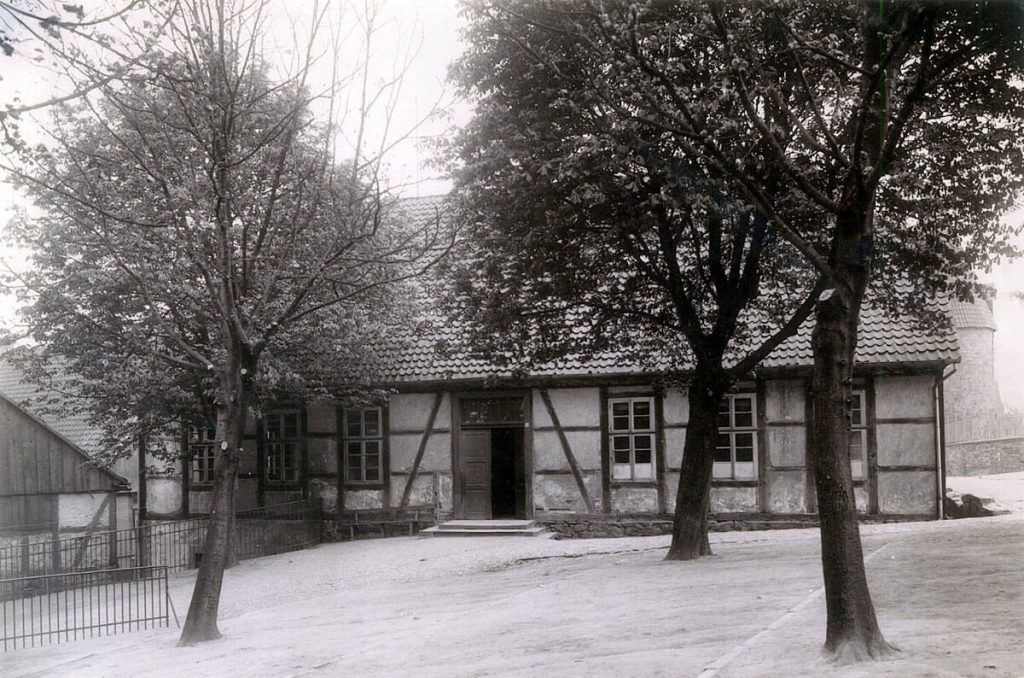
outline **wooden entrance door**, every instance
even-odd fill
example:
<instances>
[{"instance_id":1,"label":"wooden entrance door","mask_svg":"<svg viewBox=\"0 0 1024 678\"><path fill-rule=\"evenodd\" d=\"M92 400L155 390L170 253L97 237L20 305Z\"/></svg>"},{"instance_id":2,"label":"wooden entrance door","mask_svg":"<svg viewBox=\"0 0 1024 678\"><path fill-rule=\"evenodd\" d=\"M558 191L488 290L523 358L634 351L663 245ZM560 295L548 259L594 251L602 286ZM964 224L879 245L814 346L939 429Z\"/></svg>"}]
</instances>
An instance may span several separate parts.
<instances>
[{"instance_id":1,"label":"wooden entrance door","mask_svg":"<svg viewBox=\"0 0 1024 678\"><path fill-rule=\"evenodd\" d=\"M464 477L463 492L463 511L465 519L478 520L487 520L491 518L491 432L489 428L479 430L465 430L461 432L460 447Z\"/></svg>"}]
</instances>

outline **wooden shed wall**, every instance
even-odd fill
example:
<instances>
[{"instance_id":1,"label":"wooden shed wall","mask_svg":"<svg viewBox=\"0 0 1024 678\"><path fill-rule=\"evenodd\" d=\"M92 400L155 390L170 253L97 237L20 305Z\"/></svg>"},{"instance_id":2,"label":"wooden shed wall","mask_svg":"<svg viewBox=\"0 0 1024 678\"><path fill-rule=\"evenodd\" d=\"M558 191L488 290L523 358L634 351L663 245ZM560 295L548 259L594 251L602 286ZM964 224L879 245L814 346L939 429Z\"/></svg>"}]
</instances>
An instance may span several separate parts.
<instances>
[{"instance_id":1,"label":"wooden shed wall","mask_svg":"<svg viewBox=\"0 0 1024 678\"><path fill-rule=\"evenodd\" d=\"M10 496L100 491L108 491L119 484L118 477L88 464L88 458L72 445L9 400L0 397L0 497Z\"/></svg>"},{"instance_id":2,"label":"wooden shed wall","mask_svg":"<svg viewBox=\"0 0 1024 678\"><path fill-rule=\"evenodd\" d=\"M25 495L21 496L0 496L0 535L7 530L49 530L55 528L58 522L58 495Z\"/></svg>"}]
</instances>

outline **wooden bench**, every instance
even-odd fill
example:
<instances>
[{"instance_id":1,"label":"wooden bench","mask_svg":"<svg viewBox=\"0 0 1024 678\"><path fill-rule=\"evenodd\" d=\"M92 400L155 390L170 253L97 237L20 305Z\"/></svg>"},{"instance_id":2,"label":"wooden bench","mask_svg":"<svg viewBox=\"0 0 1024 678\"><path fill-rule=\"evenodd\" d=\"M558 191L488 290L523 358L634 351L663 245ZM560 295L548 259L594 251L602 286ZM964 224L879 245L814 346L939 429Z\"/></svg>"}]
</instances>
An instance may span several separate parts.
<instances>
[{"instance_id":1,"label":"wooden bench","mask_svg":"<svg viewBox=\"0 0 1024 678\"><path fill-rule=\"evenodd\" d=\"M344 510L340 514L337 520L339 535L344 528L348 530L350 540L354 540L360 528L378 528L381 536L387 536L387 526L398 525L407 528L409 536L413 535L421 526L426 527L434 524L436 516L435 506L411 506L402 508L366 509Z\"/></svg>"}]
</instances>

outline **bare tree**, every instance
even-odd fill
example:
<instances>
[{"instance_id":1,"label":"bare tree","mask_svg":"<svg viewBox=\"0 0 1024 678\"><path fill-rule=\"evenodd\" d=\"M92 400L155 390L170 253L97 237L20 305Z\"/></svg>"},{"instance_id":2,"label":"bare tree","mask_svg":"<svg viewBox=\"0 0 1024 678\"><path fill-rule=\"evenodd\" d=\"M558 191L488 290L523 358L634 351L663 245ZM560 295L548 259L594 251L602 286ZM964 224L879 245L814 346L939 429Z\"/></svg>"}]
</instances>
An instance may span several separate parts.
<instances>
[{"instance_id":1,"label":"bare tree","mask_svg":"<svg viewBox=\"0 0 1024 678\"><path fill-rule=\"evenodd\" d=\"M336 52L353 39L370 39L376 30L373 10L359 16L360 33L344 35L335 29L345 21L327 5L313 4L293 72L285 78L271 78L275 65L264 56L264 36L273 19L269 1L189 0L166 16L165 40L141 58L142 74L100 86L66 115L55 116L49 145L24 150L11 170L21 188L34 198L41 217L21 220L15 232L20 242L32 248L34 269L23 280L33 302L24 314L43 349L32 358L40 370L58 358L99 416L152 422L176 407L213 414L219 443L212 505L203 558L181 640L186 645L218 637L217 612L234 512L234 491L245 423L250 411L283 391L293 396L363 396L372 391L380 338L405 321L402 285L434 264L450 244L440 219L420 229L398 219L379 172L385 142L368 149L372 118L389 115L395 103L388 93L401 82L401 70L375 90L367 76L368 59L345 72ZM356 132L346 159L336 158L336 117L347 94L359 102L347 123ZM318 69L326 60L327 84L317 86ZM115 406L119 392L128 405Z\"/></svg>"}]
</instances>

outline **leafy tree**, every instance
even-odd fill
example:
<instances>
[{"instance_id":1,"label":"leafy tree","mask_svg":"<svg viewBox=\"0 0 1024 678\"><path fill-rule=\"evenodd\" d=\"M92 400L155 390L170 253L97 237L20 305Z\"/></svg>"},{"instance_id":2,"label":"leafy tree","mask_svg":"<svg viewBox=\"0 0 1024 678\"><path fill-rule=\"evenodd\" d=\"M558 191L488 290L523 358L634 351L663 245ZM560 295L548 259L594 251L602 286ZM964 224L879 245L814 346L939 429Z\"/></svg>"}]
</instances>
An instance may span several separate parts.
<instances>
[{"instance_id":1,"label":"leafy tree","mask_svg":"<svg viewBox=\"0 0 1024 678\"><path fill-rule=\"evenodd\" d=\"M706 519L722 397L808 318L820 288L799 255L740 200L736 187L684 156L669 135L609 108L586 83L594 76L591 64L581 57L585 46L531 25L532 21L561 20L542 2L506 13L481 5L470 12L469 50L452 71L465 93L476 101L477 113L450 149L463 162L456 170L457 209L467 226L465 248L449 268L455 284L448 297L455 311L474 320L476 349L513 360L518 368L541 364L572 354L593 354L609 350L660 373L688 389L690 417L678 488L670 559L690 559L709 553ZM759 164L779 201L786 190L780 167L766 163L764 149L752 149L749 162ZM544 69L545 59L558 60L558 73ZM684 381L682 374L692 365L692 378Z\"/></svg>"},{"instance_id":2,"label":"leafy tree","mask_svg":"<svg viewBox=\"0 0 1024 678\"><path fill-rule=\"evenodd\" d=\"M316 92L310 84L316 32L328 14L317 7L305 62L291 78L273 81L259 47L269 9L264 3L197 0L169 19L168 40L145 57L146 75L110 87L54 117L50 143L25 150L9 169L40 212L17 223L16 238L33 251L33 270L22 280L33 302L24 315L41 350L36 356L37 374L56 362L70 373L70 384L110 426L156 427L169 414L193 413L215 417L219 444L211 512L203 559L180 643L189 644L218 637L217 610L234 511L233 496L246 416L276 394L362 398L372 396L376 341L403 316L402 283L431 266L447 247L439 222L418 231L398 219L378 177L379 156L357 146L348 162L334 158L334 125L313 119L310 102L339 94L350 83L364 103L375 98L357 72ZM373 108L363 103L359 139Z\"/></svg>"},{"instance_id":3,"label":"leafy tree","mask_svg":"<svg viewBox=\"0 0 1024 678\"><path fill-rule=\"evenodd\" d=\"M880 633L866 583L848 459L849 397L860 310L870 286L878 302L895 310L923 313L938 293L970 297L977 285L975 270L1012 251L999 218L1024 185L1021 9L1013 2L944 3L916 2L771 3L567 2L508 3L497 0L476 5L491 31L476 34L482 62L490 56L492 68L560 88L565 102L578 102L580 116L592 109L667 140L677 154L729 186L821 275L828 287L815 308L811 465L818 499L828 614L826 649L841 661L881 656L891 650ZM529 98L485 103L482 113L529 102ZM527 133L538 135L549 131L540 123ZM781 181L794 190L778 191L773 185ZM517 49L524 55L516 63L509 54ZM780 167L781 178L764 169Z\"/></svg>"}]
</instances>

